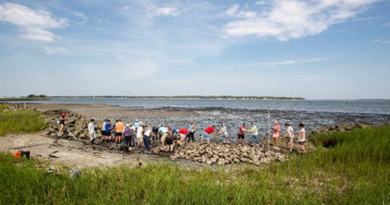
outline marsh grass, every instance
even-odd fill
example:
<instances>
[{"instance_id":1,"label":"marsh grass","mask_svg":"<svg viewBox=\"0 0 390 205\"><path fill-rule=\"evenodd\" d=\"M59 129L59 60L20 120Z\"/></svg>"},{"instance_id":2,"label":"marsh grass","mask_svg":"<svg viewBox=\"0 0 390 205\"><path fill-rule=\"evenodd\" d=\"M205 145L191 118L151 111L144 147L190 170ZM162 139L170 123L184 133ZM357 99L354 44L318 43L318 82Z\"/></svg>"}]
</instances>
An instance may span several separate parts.
<instances>
[{"instance_id":1,"label":"marsh grass","mask_svg":"<svg viewBox=\"0 0 390 205\"><path fill-rule=\"evenodd\" d=\"M43 118L41 117L39 112L30 110L13 110L15 111L10 111L0 112L0 136L3 136L7 134L25 133L29 133L36 132L43 130L46 126Z\"/></svg>"},{"instance_id":2,"label":"marsh grass","mask_svg":"<svg viewBox=\"0 0 390 205\"><path fill-rule=\"evenodd\" d=\"M0 103L0 113L9 108L7 105L1 105Z\"/></svg>"},{"instance_id":3,"label":"marsh grass","mask_svg":"<svg viewBox=\"0 0 390 205\"><path fill-rule=\"evenodd\" d=\"M257 167L245 165L239 168L229 169L224 167L213 170L209 168L193 169L167 164L152 164L138 168L133 168L124 166L117 168L95 168L83 169L79 178L67 178L68 167L59 168L60 176L51 175L45 177L46 167L49 165L37 160L14 159L9 154L0 154L0 204L371 204L390 204L390 167L389 163L390 127L385 127L371 128L345 133L317 136L315 140L319 143L332 139L336 142L332 148L326 149L319 148L316 153L295 156L285 163L274 163Z\"/></svg>"}]
</instances>

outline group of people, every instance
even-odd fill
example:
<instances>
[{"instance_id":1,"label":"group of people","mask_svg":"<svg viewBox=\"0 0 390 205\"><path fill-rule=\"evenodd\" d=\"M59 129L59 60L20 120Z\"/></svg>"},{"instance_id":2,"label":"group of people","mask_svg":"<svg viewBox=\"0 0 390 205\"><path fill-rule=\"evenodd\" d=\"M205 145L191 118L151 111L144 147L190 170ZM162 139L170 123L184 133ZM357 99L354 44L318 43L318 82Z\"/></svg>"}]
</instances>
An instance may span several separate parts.
<instances>
[{"instance_id":1,"label":"group of people","mask_svg":"<svg viewBox=\"0 0 390 205\"><path fill-rule=\"evenodd\" d=\"M102 143L114 143L117 145L122 145L141 148L144 147L149 152L153 146L160 146L164 147L169 151L173 151L175 146L185 146L186 142L194 142L197 129L194 123L192 122L186 127L177 128L161 124L158 126L150 126L136 119L134 123L129 123L125 124L119 119L113 124L109 119L105 119L102 125ZM250 145L253 146L257 143L262 146L263 137L259 136L259 130L254 121L247 127L245 122L238 128L237 139L237 143L245 144L245 133L250 133ZM215 137L222 136L222 143L231 143L231 135L229 135L226 125L222 122L219 130L217 130L215 125L210 126L202 131L200 141L202 144L205 140L209 145L210 143L211 134ZM300 130L298 139L299 149L302 152L306 152L304 145L306 138L304 125L300 122L299 127ZM293 143L295 135L294 129L287 123L285 123L286 132L289 139L287 146L291 153L293 147ZM276 120L273 129L273 145L278 147L281 130L281 126ZM88 126L91 143L97 138L93 119L92 118Z\"/></svg>"}]
</instances>

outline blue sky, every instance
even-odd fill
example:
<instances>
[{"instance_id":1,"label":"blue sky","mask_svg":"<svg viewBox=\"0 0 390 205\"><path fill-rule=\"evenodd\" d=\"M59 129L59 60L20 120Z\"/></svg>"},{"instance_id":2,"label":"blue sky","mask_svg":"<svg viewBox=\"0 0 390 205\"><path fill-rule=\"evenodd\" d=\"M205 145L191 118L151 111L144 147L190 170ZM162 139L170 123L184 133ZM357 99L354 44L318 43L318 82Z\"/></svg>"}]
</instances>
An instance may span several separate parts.
<instances>
[{"instance_id":1,"label":"blue sky","mask_svg":"<svg viewBox=\"0 0 390 205\"><path fill-rule=\"evenodd\" d=\"M108 1L96 0L51 0L47 1L33 0L0 1L0 96L21 96L30 94L65 95L246 95L297 96L312 99L356 99L371 98L390 99L390 1L372 0L232 0L214 1L192 0L185 1L119 0Z\"/></svg>"}]
</instances>

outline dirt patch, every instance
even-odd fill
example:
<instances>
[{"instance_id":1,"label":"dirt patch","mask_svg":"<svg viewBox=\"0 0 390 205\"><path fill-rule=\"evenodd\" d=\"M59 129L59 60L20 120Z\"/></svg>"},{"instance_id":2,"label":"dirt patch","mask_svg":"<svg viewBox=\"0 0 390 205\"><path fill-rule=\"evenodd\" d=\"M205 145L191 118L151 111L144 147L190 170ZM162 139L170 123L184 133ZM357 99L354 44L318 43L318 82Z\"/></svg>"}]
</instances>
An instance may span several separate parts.
<instances>
[{"instance_id":1,"label":"dirt patch","mask_svg":"<svg viewBox=\"0 0 390 205\"><path fill-rule=\"evenodd\" d=\"M82 167L111 166L109 167L122 165L133 166L139 166L139 163L145 164L159 162L166 162L170 161L168 156L161 156L145 154L137 150L128 152L115 150L110 150L110 148L97 145L91 145L81 141L72 141L60 139L56 139L46 136L42 133L38 134L11 135L0 138L0 152L13 152L19 150L31 151L31 157L50 161L52 165L65 165L73 167ZM195 164L187 163L191 166L196 166Z\"/></svg>"}]
</instances>

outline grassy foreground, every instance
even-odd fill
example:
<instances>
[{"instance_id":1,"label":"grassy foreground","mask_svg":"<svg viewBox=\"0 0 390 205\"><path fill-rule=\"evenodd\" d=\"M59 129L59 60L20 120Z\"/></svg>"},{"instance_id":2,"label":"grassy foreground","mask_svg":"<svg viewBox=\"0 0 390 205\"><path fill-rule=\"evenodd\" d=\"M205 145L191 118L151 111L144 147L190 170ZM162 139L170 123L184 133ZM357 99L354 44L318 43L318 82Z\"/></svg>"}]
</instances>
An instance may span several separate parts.
<instances>
[{"instance_id":1,"label":"grassy foreground","mask_svg":"<svg viewBox=\"0 0 390 205\"><path fill-rule=\"evenodd\" d=\"M44 164L36 160L13 159L9 154L0 154L0 204L370 204L390 204L390 126L385 126L377 128L367 128L346 133L317 136L317 142L333 146L328 149L319 149L314 153L295 157L285 163L273 163L268 166L244 166L238 169L229 169L221 168L214 170L207 168L199 170L164 164L150 165L139 168L122 167L118 168L94 169L83 169L79 178L69 178L66 173L68 168L64 167L60 170L61 176L45 176Z\"/></svg>"},{"instance_id":2,"label":"grassy foreground","mask_svg":"<svg viewBox=\"0 0 390 205\"><path fill-rule=\"evenodd\" d=\"M0 105L0 136L3 136L7 134L26 133L30 133L40 131L44 129L45 127L44 119L41 117L39 112L30 110L24 110L4 111L8 107L4 105Z\"/></svg>"}]
</instances>

